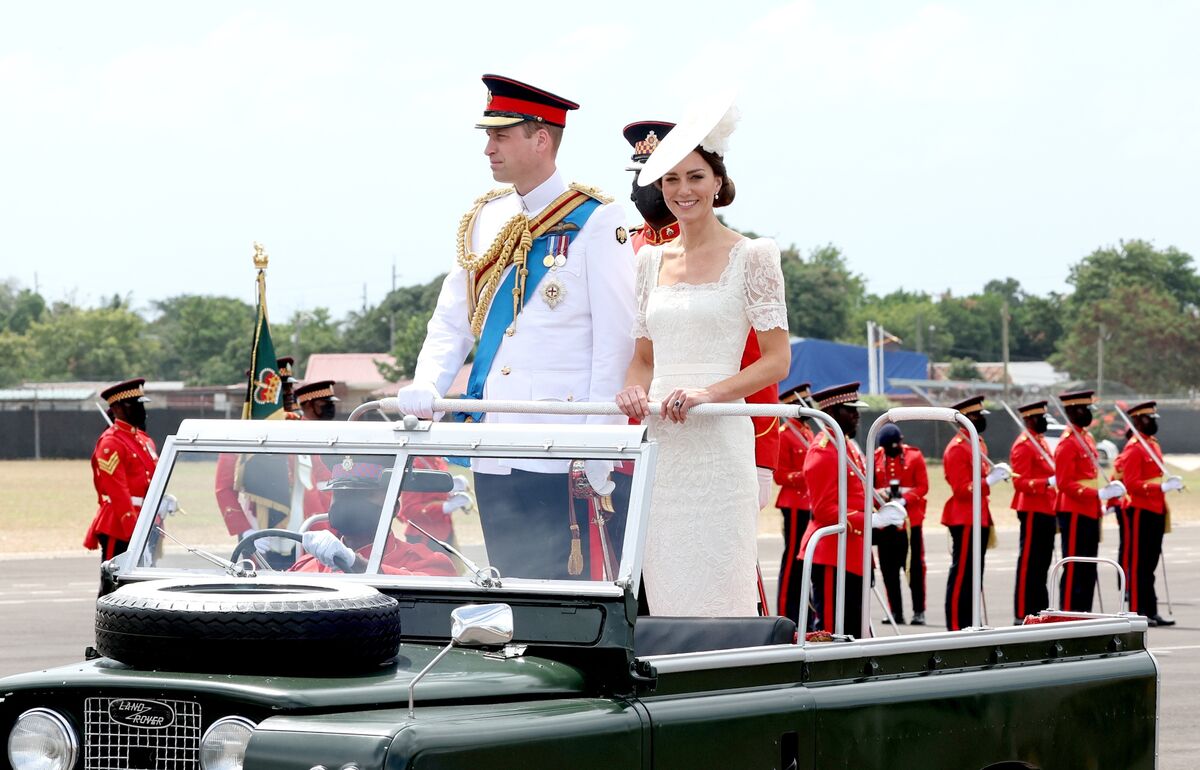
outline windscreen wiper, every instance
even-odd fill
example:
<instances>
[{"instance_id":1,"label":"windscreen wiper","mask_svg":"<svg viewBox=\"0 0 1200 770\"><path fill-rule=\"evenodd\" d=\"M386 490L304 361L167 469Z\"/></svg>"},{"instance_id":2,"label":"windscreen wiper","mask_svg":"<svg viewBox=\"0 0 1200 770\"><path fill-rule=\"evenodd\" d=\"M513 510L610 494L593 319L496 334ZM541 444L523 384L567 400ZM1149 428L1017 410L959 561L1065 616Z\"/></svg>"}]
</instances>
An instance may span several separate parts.
<instances>
[{"instance_id":1,"label":"windscreen wiper","mask_svg":"<svg viewBox=\"0 0 1200 770\"><path fill-rule=\"evenodd\" d=\"M408 525L413 527L442 548L459 559L471 572L471 580L475 585L485 588L497 588L502 587L500 572L494 567L481 568L452 545L433 536L413 521L409 521Z\"/></svg>"},{"instance_id":2,"label":"windscreen wiper","mask_svg":"<svg viewBox=\"0 0 1200 770\"><path fill-rule=\"evenodd\" d=\"M184 543L171 535L162 528L156 526L155 530L173 542L181 546L190 553L223 568L228 575L235 577L255 577L256 573L253 569L249 570L231 561L201 549L195 548Z\"/></svg>"}]
</instances>

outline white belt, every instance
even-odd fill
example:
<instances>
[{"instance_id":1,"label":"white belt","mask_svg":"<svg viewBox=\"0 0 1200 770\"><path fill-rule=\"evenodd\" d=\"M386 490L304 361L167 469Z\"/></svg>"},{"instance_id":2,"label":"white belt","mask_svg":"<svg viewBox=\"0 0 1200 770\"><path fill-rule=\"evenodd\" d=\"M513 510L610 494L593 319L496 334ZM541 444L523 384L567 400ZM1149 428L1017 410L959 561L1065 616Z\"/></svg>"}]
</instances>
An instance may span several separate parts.
<instances>
[{"instance_id":1,"label":"white belt","mask_svg":"<svg viewBox=\"0 0 1200 770\"><path fill-rule=\"evenodd\" d=\"M654 365L654 376L703 375L709 375L732 376L741 370L738 366L724 366L714 363L700 363L696 364L674 364Z\"/></svg>"}]
</instances>

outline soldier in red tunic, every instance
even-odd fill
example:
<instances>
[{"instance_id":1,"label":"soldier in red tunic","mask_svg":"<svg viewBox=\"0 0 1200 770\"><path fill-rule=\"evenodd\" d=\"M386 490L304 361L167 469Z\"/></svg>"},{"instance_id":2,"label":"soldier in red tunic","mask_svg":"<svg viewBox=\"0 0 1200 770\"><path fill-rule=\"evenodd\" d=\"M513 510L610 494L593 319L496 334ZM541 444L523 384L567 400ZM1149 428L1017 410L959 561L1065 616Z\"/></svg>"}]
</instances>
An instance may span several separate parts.
<instances>
[{"instance_id":1,"label":"soldier in red tunic","mask_svg":"<svg viewBox=\"0 0 1200 770\"><path fill-rule=\"evenodd\" d=\"M1059 397L1070 425L1063 433L1055 449L1054 461L1057 494L1056 505L1063 556L1097 556L1102 506L1106 501L1125 496L1125 487L1119 480L1103 486L1096 461L1096 446L1087 428L1093 421L1092 405L1096 402L1093 390L1062 393ZM1068 611L1091 612L1096 580L1095 564L1071 562L1065 566L1060 584L1061 606Z\"/></svg>"},{"instance_id":2,"label":"soldier in red tunic","mask_svg":"<svg viewBox=\"0 0 1200 770\"><path fill-rule=\"evenodd\" d=\"M98 510L84 539L84 547L90 550L100 549L104 561L124 552L127 548L158 459L155 443L145 432L146 419L144 379L138 378L111 386L100 393L109 405L113 418L113 424L102 433L97 442L91 460L94 485L98 500Z\"/></svg>"},{"instance_id":3,"label":"soldier in red tunic","mask_svg":"<svg viewBox=\"0 0 1200 770\"><path fill-rule=\"evenodd\" d=\"M900 569L907 570L913 608L912 625L925 625L926 570L923 541L923 523L929 486L925 459L918 448L905 444L899 427L888 423L878 433L879 446L874 455L876 487L887 490L888 499L903 504L907 518L901 526L882 527L874 535L878 546L880 567L892 615L899 624L904 622Z\"/></svg>"},{"instance_id":4,"label":"soldier in red tunic","mask_svg":"<svg viewBox=\"0 0 1200 770\"><path fill-rule=\"evenodd\" d=\"M335 394L335 382L331 380L323 380L306 383L295 388L295 397L298 405L302 411L303 419L328 421L336 419L336 405L339 400Z\"/></svg>"},{"instance_id":5,"label":"soldier in red tunic","mask_svg":"<svg viewBox=\"0 0 1200 770\"><path fill-rule=\"evenodd\" d=\"M1127 592L1131 610L1148 618L1151 626L1174 626L1175 620L1163 618L1158 612L1155 585L1155 570L1160 558L1168 508L1164 493L1182 489L1182 480L1177 476L1162 476L1163 452L1155 436L1159 427L1155 400L1133 406L1127 413L1134 425L1135 430L1115 463L1128 494L1125 512L1127 532L1119 559L1127 578Z\"/></svg>"},{"instance_id":6,"label":"soldier in red tunic","mask_svg":"<svg viewBox=\"0 0 1200 770\"><path fill-rule=\"evenodd\" d=\"M779 615L799 620L799 597L802 579L800 565L801 557L800 542L807 529L811 514L809 496L803 470L806 454L816 438L804 418L788 418L779 429L779 449L778 460L774 473L774 479L780 490L775 503L782 515L784 548L781 560L776 608ZM784 391L780 397L781 403L803 405L810 394L810 384L806 382Z\"/></svg>"},{"instance_id":7,"label":"soldier in red tunic","mask_svg":"<svg viewBox=\"0 0 1200 770\"><path fill-rule=\"evenodd\" d=\"M947 628L952 631L968 627L972 621L973 517L972 447L967 431L963 427L947 446L943 456L943 471L951 490L951 497L945 502L941 523L949 528L952 541L952 558L948 577L945 604ZM992 524L988 501L990 486L1011 478L1011 469L1001 462L992 467L981 481L981 541L980 564L982 573L987 542ZM983 396L973 396L952 406L970 420L980 435L980 458L987 458L988 450L982 436L987 426L986 411L983 407Z\"/></svg>"},{"instance_id":8,"label":"soldier in red tunic","mask_svg":"<svg viewBox=\"0 0 1200 770\"><path fill-rule=\"evenodd\" d=\"M863 483L849 465L854 464L864 475L866 468L864 456L853 441L859 422L859 408L867 405L858 398L858 382L823 389L812 395L818 407L835 420L845 435L847 454L847 532L844 628L846 634L861 638L864 630L861 625L863 574L862 559L865 493ZM819 528L838 523L838 454L834 438L826 427L816 438L805 459L804 470L812 512L811 519L799 551L804 554L809 540ZM832 535L819 540L813 555L811 611L808 630L835 631L836 594L837 537ZM903 507L892 501L872 515L872 526L877 528L902 523L904 519Z\"/></svg>"},{"instance_id":9,"label":"soldier in red tunic","mask_svg":"<svg viewBox=\"0 0 1200 770\"><path fill-rule=\"evenodd\" d=\"M277 359L277 371L281 379L282 386L281 393L282 404L286 419L301 420L301 412L295 396L294 358L289 356Z\"/></svg>"},{"instance_id":10,"label":"soldier in red tunic","mask_svg":"<svg viewBox=\"0 0 1200 770\"><path fill-rule=\"evenodd\" d=\"M1047 576L1053 557L1057 521L1055 517L1056 481L1052 452L1044 437L1047 427L1047 401L1037 401L1020 406L1018 410L1024 422L1024 430L1015 440L1010 451L1014 493L1011 506L1017 513L1020 524L1020 541L1014 591L1014 615L1016 624L1020 624L1027 615L1035 615L1048 607Z\"/></svg>"}]
</instances>

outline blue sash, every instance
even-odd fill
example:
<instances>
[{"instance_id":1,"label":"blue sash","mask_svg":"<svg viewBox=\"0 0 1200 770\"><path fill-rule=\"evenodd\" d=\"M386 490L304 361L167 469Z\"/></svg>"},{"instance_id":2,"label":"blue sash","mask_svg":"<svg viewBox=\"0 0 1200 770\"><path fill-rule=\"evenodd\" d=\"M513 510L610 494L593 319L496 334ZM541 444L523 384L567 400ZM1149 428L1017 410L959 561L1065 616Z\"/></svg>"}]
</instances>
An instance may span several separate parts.
<instances>
[{"instance_id":1,"label":"blue sash","mask_svg":"<svg viewBox=\"0 0 1200 770\"><path fill-rule=\"evenodd\" d=\"M511 300L516 279L516 270L510 268L495 293L478 342L466 392L463 397L470 399L482 399L486 380L507 330L514 322L514 309ZM527 257L526 297L530 296L540 282L550 270L543 262L549 239L566 236L569 244L582 229L590 217L601 204L598 200L590 197L560 221L579 228L545 234L534 240ZM469 417L475 421L481 421L484 414L459 412L454 416L461 422Z\"/></svg>"}]
</instances>

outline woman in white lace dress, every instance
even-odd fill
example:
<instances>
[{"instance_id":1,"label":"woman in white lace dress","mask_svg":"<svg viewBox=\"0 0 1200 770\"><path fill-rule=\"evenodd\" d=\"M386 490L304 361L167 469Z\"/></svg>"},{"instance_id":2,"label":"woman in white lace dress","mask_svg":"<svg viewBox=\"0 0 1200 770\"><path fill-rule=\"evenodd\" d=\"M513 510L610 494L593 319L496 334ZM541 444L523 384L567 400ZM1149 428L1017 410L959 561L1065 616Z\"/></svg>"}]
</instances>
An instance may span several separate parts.
<instances>
[{"instance_id":1,"label":"woman in white lace dress","mask_svg":"<svg viewBox=\"0 0 1200 770\"><path fill-rule=\"evenodd\" d=\"M718 112L710 107L672 130L647 161L638 184L660 183L666 203L681 225L681 237L661 246L644 246L639 253L637 285L639 308L634 330L635 352L616 402L628 417L649 420L650 435L659 445L643 571L650 613L674 616L746 616L758 614L756 581L758 489L754 460L754 434L750 418L687 416L691 406L712 402L736 402L785 376L791 363L779 249L771 239L748 239L719 223L713 208L731 204L735 193L724 164L725 143L736 118L727 100ZM742 371L739 366L749 328L756 329L762 358ZM651 416L649 401L661 401L661 409Z\"/></svg>"}]
</instances>

